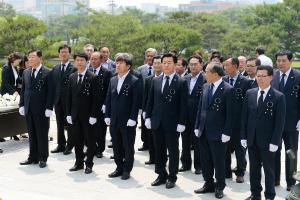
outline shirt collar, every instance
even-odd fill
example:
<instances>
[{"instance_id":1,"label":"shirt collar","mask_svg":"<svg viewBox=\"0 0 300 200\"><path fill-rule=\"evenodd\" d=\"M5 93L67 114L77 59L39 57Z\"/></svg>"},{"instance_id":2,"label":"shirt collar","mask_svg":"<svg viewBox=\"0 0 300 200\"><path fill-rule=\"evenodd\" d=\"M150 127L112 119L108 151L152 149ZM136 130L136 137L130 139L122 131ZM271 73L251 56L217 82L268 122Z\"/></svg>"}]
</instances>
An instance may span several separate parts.
<instances>
[{"instance_id":1,"label":"shirt collar","mask_svg":"<svg viewBox=\"0 0 300 200\"><path fill-rule=\"evenodd\" d=\"M95 69L94 67L93 70L93 71L96 70L96 74L98 74L101 68L101 65L99 66Z\"/></svg>"},{"instance_id":2,"label":"shirt collar","mask_svg":"<svg viewBox=\"0 0 300 200\"><path fill-rule=\"evenodd\" d=\"M220 78L220 79L214 82L213 85L214 83L214 88L218 88L219 86L222 82L222 78Z\"/></svg>"},{"instance_id":3,"label":"shirt collar","mask_svg":"<svg viewBox=\"0 0 300 200\"><path fill-rule=\"evenodd\" d=\"M83 78L85 76L87 69L86 67L85 70L81 73L78 72L78 76L80 74L82 74Z\"/></svg>"},{"instance_id":4,"label":"shirt collar","mask_svg":"<svg viewBox=\"0 0 300 200\"><path fill-rule=\"evenodd\" d=\"M155 72L154 74L154 77L157 77L162 76L164 74L162 72L157 76Z\"/></svg>"},{"instance_id":5,"label":"shirt collar","mask_svg":"<svg viewBox=\"0 0 300 200\"><path fill-rule=\"evenodd\" d=\"M128 72L124 75L121 77L118 75L118 80L121 80L119 79L124 80L125 80L125 79L129 73L130 71L129 69Z\"/></svg>"},{"instance_id":6,"label":"shirt collar","mask_svg":"<svg viewBox=\"0 0 300 200\"><path fill-rule=\"evenodd\" d=\"M170 77L169 81L170 80L171 82L176 73L174 71L172 74L168 75ZM164 76L163 78L164 80L167 75L164 74Z\"/></svg>"},{"instance_id":7,"label":"shirt collar","mask_svg":"<svg viewBox=\"0 0 300 200\"><path fill-rule=\"evenodd\" d=\"M35 72L36 70L36 73L39 72L40 68L41 70L42 64L41 64L36 68ZM33 69L33 68L32 67L32 69Z\"/></svg>"},{"instance_id":8,"label":"shirt collar","mask_svg":"<svg viewBox=\"0 0 300 200\"><path fill-rule=\"evenodd\" d=\"M191 73L191 78L194 79L198 79L199 75L203 72L201 70L194 78L194 75L193 77Z\"/></svg>"},{"instance_id":9,"label":"shirt collar","mask_svg":"<svg viewBox=\"0 0 300 200\"><path fill-rule=\"evenodd\" d=\"M259 87L258 93L260 94L261 91L264 91L264 95L267 94L271 87L270 85L269 87L268 87L263 90L260 88Z\"/></svg>"},{"instance_id":10,"label":"shirt collar","mask_svg":"<svg viewBox=\"0 0 300 200\"><path fill-rule=\"evenodd\" d=\"M290 66L289 71L288 69L285 73L286 77L289 77L289 75L291 71L291 67ZM282 76L283 72L281 70L280 73L280 78Z\"/></svg>"},{"instance_id":11,"label":"shirt collar","mask_svg":"<svg viewBox=\"0 0 300 200\"><path fill-rule=\"evenodd\" d=\"M232 77L229 76L229 80L232 79L237 80L239 74L237 72L236 75Z\"/></svg>"},{"instance_id":12,"label":"shirt collar","mask_svg":"<svg viewBox=\"0 0 300 200\"><path fill-rule=\"evenodd\" d=\"M61 61L61 66L64 64L66 68L68 66L70 62L68 60L66 63L62 63Z\"/></svg>"}]
</instances>

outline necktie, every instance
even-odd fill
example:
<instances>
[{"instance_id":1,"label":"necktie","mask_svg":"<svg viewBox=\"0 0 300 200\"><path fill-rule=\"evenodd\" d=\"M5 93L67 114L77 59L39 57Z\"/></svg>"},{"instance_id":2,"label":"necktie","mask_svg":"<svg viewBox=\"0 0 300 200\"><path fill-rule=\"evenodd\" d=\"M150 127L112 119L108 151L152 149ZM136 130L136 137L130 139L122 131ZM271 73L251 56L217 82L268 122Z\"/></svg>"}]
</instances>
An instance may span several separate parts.
<instances>
[{"instance_id":1,"label":"necktie","mask_svg":"<svg viewBox=\"0 0 300 200\"><path fill-rule=\"evenodd\" d=\"M281 80L279 84L279 91L283 92L284 90L285 83L284 82L286 81L284 81L286 74L283 73L281 76Z\"/></svg>"},{"instance_id":2,"label":"necktie","mask_svg":"<svg viewBox=\"0 0 300 200\"><path fill-rule=\"evenodd\" d=\"M151 72L152 67L149 67L148 76L151 76L152 72L152 70Z\"/></svg>"},{"instance_id":3,"label":"necktie","mask_svg":"<svg viewBox=\"0 0 300 200\"><path fill-rule=\"evenodd\" d=\"M258 113L260 113L263 105L263 99L264 91L262 91L264 90L260 91L260 96L258 100L258 104L257 109Z\"/></svg>"},{"instance_id":4,"label":"necktie","mask_svg":"<svg viewBox=\"0 0 300 200\"><path fill-rule=\"evenodd\" d=\"M32 83L35 79L35 75L36 69L33 69L32 72L31 77L31 81Z\"/></svg>"},{"instance_id":5,"label":"necktie","mask_svg":"<svg viewBox=\"0 0 300 200\"><path fill-rule=\"evenodd\" d=\"M234 79L232 78L230 78L230 85L233 86Z\"/></svg>"},{"instance_id":6,"label":"necktie","mask_svg":"<svg viewBox=\"0 0 300 200\"><path fill-rule=\"evenodd\" d=\"M163 93L166 93L168 91L169 87L169 79L170 77L169 76L165 76L166 81L165 82L164 88L163 89Z\"/></svg>"},{"instance_id":7,"label":"necktie","mask_svg":"<svg viewBox=\"0 0 300 200\"><path fill-rule=\"evenodd\" d=\"M62 74L65 72L65 64L62 64L61 70Z\"/></svg>"},{"instance_id":8,"label":"necktie","mask_svg":"<svg viewBox=\"0 0 300 200\"><path fill-rule=\"evenodd\" d=\"M214 84L212 83L209 88L208 95L208 103L210 104L212 100L213 94L213 92Z\"/></svg>"},{"instance_id":9,"label":"necktie","mask_svg":"<svg viewBox=\"0 0 300 200\"><path fill-rule=\"evenodd\" d=\"M93 73L96 74L97 70L95 69L94 68Z\"/></svg>"},{"instance_id":10,"label":"necktie","mask_svg":"<svg viewBox=\"0 0 300 200\"><path fill-rule=\"evenodd\" d=\"M81 85L82 83L82 79L83 75L81 74L79 74L79 78L78 85Z\"/></svg>"}]
</instances>

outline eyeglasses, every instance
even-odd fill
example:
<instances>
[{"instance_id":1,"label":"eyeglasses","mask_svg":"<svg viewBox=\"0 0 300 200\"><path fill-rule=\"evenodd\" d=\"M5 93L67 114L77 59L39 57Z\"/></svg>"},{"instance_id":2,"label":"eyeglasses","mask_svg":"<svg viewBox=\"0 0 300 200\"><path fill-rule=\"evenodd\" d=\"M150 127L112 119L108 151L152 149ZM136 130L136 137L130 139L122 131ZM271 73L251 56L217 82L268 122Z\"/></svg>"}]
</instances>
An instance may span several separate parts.
<instances>
[{"instance_id":1,"label":"eyeglasses","mask_svg":"<svg viewBox=\"0 0 300 200\"><path fill-rule=\"evenodd\" d=\"M255 77L259 78L265 78L270 76L267 75L259 75Z\"/></svg>"}]
</instances>

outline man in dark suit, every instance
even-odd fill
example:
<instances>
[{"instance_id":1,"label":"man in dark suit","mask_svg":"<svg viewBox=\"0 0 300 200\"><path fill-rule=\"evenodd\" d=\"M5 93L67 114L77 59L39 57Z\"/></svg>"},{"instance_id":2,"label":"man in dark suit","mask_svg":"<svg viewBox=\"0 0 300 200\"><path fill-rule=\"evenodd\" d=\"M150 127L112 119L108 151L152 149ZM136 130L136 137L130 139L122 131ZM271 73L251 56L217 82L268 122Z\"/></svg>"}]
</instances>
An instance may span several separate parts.
<instances>
[{"instance_id":1,"label":"man in dark suit","mask_svg":"<svg viewBox=\"0 0 300 200\"><path fill-rule=\"evenodd\" d=\"M26 69L23 74L23 81L21 93L21 97L19 107L19 111L21 115L25 115L29 136L29 147L30 149L28 159L20 163L22 165L35 164L39 162L39 167L42 168L46 167L46 164L49 153L48 135L49 127L49 119L52 114L53 106L53 85L52 80L51 73L49 69L42 65L42 51L33 49L28 54L28 58L29 64L31 68Z\"/></svg>"},{"instance_id":2,"label":"man in dark suit","mask_svg":"<svg viewBox=\"0 0 300 200\"><path fill-rule=\"evenodd\" d=\"M177 57L174 55L169 53L163 55L161 60L162 62L164 75L153 79L151 88L149 93L149 97L147 107L145 125L148 129L152 129L153 131L155 150L155 171L158 175L157 179L150 185L157 186L166 183L166 188L169 189L174 187L177 179L179 160L179 138L181 131L184 133L187 115L187 100L186 98L188 94L187 82L176 74L175 69L177 61ZM166 170L167 150L169 153L169 175Z\"/></svg>"},{"instance_id":3,"label":"man in dark suit","mask_svg":"<svg viewBox=\"0 0 300 200\"><path fill-rule=\"evenodd\" d=\"M71 52L71 47L65 44L59 47L58 50L60 60L60 64L55 66L52 71L52 75L55 86L54 97L54 101L56 118L57 128L57 147L50 152L55 153L64 152L64 156L70 154L74 145L74 138L71 132L71 128L68 124L66 120L67 113L66 112L66 101L68 89L69 79L70 74L75 71L73 64L69 61L69 57ZM66 140L64 132L66 127L67 133L68 137L66 142Z\"/></svg>"},{"instance_id":4,"label":"man in dark suit","mask_svg":"<svg viewBox=\"0 0 300 200\"><path fill-rule=\"evenodd\" d=\"M139 108L141 104L140 102L142 97L140 91L141 87L139 79L130 72L130 69L132 65L132 56L127 53L118 53L115 58L116 60L116 69L117 75L112 78L111 79L108 90L106 99L105 122L110 128L113 145L114 159L117 166L116 170L108 175L111 178L122 176L121 179L126 180L130 178L130 172L132 171L134 160L135 127L136 127Z\"/></svg>"},{"instance_id":5,"label":"man in dark suit","mask_svg":"<svg viewBox=\"0 0 300 200\"><path fill-rule=\"evenodd\" d=\"M236 183L244 183L244 175L246 168L246 153L245 149L241 145L240 141L241 135L240 129L241 121L241 115L243 103L245 96L246 92L251 86L251 81L242 75L238 73L239 61L238 57L233 57L228 59L224 63L224 68L227 75L223 77L223 80L230 84L234 89L232 103L233 103L232 110L230 111L233 119L232 134L226 153L226 160L225 164L226 174L226 178L232 178L231 161L231 154L234 150L236 158L237 167L234 171L236 175Z\"/></svg>"},{"instance_id":6,"label":"man in dark suit","mask_svg":"<svg viewBox=\"0 0 300 200\"><path fill-rule=\"evenodd\" d=\"M84 168L84 164L83 164L85 155L83 151L84 145L85 140L86 142L87 150L85 164L86 165L85 172L87 174L92 173L93 162L93 158L95 153L96 146L94 133L91 131L92 127L96 124L97 120L97 112L100 112L101 109L97 110L97 101L98 99L97 94L98 86L96 83L96 75L95 75L87 69L86 64L88 60L87 54L78 52L74 55L75 65L77 69L77 72L72 73L69 78L69 87L67 97L67 122L72 125L72 134L74 134L75 146L75 151L76 161L73 167L68 171L77 171Z\"/></svg>"},{"instance_id":7,"label":"man in dark suit","mask_svg":"<svg viewBox=\"0 0 300 200\"><path fill-rule=\"evenodd\" d=\"M90 61L91 69L93 72L97 77L96 85L97 84L98 85L97 89L97 95L99 99L98 99L96 104L97 116L97 120L96 125L92 126L92 130L94 133L96 140L96 152L95 154L97 158L101 158L103 157L103 153L105 149L106 136L107 126L104 121L105 105L104 105L111 76L112 76L110 71L102 66L101 63L101 57L100 52L95 51L97 52L92 53Z\"/></svg>"},{"instance_id":8,"label":"man in dark suit","mask_svg":"<svg viewBox=\"0 0 300 200\"><path fill-rule=\"evenodd\" d=\"M184 78L187 82L189 90L188 97L187 106L188 118L186 126L186 130L181 134L182 140L182 151L181 158L182 165L178 172L187 171L191 169L192 160L191 155L191 145L194 149L194 166L196 174L201 174L200 147L200 142L199 138L195 136L194 131L197 114L197 108L202 91L203 84L207 81L204 78L202 65L203 61L200 56L191 56L188 61L190 70L191 70L191 74L185 76Z\"/></svg>"},{"instance_id":9,"label":"man in dark suit","mask_svg":"<svg viewBox=\"0 0 300 200\"><path fill-rule=\"evenodd\" d=\"M233 90L232 86L221 79L224 74L222 65L211 62L206 68L206 73L205 77L208 83L203 85L203 91L199 101L197 116L195 127L195 135L200 138L200 152L203 175L205 182L203 187L195 191L195 193L211 193L215 192L215 198L223 198L223 191L225 187L225 156L227 143L231 139L232 125L232 121L233 117L231 112L233 108L232 106ZM214 170L215 172L216 184L214 184Z\"/></svg>"},{"instance_id":10,"label":"man in dark suit","mask_svg":"<svg viewBox=\"0 0 300 200\"><path fill-rule=\"evenodd\" d=\"M149 93L151 86L153 78L157 77L163 74L162 71L161 56L155 56L152 61L154 70L154 75L148 77L145 81L145 85L143 93L143 102L142 109L143 111L142 116L145 121L146 114L147 104L147 102L149 97ZM149 160L145 162L146 165L150 165L155 163L155 149L153 139L152 129L145 129L146 132L145 133L147 138L149 151Z\"/></svg>"},{"instance_id":11,"label":"man in dark suit","mask_svg":"<svg viewBox=\"0 0 300 200\"><path fill-rule=\"evenodd\" d=\"M241 131L241 145L246 149L248 145L248 150L250 165L250 176L251 196L245 200L260 200L262 188L261 183L261 167L263 166L265 177L265 198L268 200L273 200L275 197L275 176L274 171L275 163L275 155L281 143L282 133L284 126L286 112L285 109L285 99L283 94L272 87L270 84L272 80L273 72L273 68L269 66L258 66L257 71L257 82L259 87L248 90L246 96L243 107Z\"/></svg>"},{"instance_id":12,"label":"man in dark suit","mask_svg":"<svg viewBox=\"0 0 300 200\"><path fill-rule=\"evenodd\" d=\"M257 84L256 77L257 67L261 65L261 64L260 60L254 57L250 57L252 58L248 58L246 62L246 70L248 75L247 77L251 82L251 88L255 88L259 86Z\"/></svg>"},{"instance_id":13,"label":"man in dark suit","mask_svg":"<svg viewBox=\"0 0 300 200\"><path fill-rule=\"evenodd\" d=\"M297 159L298 141L298 137L300 126L300 95L299 97L300 89L300 71L291 68L293 55L290 51L284 50L280 50L276 55L276 60L277 66L279 70L275 72L272 83L272 87L278 90L284 94L286 102L286 113L287 113L285 121L284 130L282 136L283 141L285 145L285 152L290 149L294 152ZM291 164L297 166L297 160L296 158L295 163L291 163L286 153L285 164L285 171L287 186L287 190L289 191L292 185L295 185L295 180L290 173L290 168ZM275 164L275 186L280 185L281 153L281 144L280 142L279 149L276 153Z\"/></svg>"},{"instance_id":14,"label":"man in dark suit","mask_svg":"<svg viewBox=\"0 0 300 200\"><path fill-rule=\"evenodd\" d=\"M239 56L238 59L239 63L238 70L239 74L246 77L248 76L248 74L246 70L246 60L247 60L245 56Z\"/></svg>"}]
</instances>

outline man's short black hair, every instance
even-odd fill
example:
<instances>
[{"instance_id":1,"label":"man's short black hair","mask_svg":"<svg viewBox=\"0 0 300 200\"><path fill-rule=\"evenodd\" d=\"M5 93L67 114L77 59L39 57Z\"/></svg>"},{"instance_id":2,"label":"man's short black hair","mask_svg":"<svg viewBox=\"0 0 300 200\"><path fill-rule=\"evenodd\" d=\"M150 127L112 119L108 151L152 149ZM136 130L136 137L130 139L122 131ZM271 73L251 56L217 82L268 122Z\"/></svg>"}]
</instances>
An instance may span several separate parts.
<instances>
[{"instance_id":1,"label":"man's short black hair","mask_svg":"<svg viewBox=\"0 0 300 200\"><path fill-rule=\"evenodd\" d=\"M236 65L237 69L239 66L239 62L238 57L232 57L231 60L232 65Z\"/></svg>"},{"instance_id":2,"label":"man's short black hair","mask_svg":"<svg viewBox=\"0 0 300 200\"><path fill-rule=\"evenodd\" d=\"M210 72L212 73L216 73L221 77L225 75L225 73L222 65L218 63L214 62L210 62L212 63L208 63L212 66Z\"/></svg>"},{"instance_id":3,"label":"man's short black hair","mask_svg":"<svg viewBox=\"0 0 300 200\"><path fill-rule=\"evenodd\" d=\"M174 63L176 64L177 63L177 59L176 55L175 55L171 53L167 53L163 55L161 59L161 62L163 62L163 59L166 57L172 57Z\"/></svg>"},{"instance_id":4,"label":"man's short black hair","mask_svg":"<svg viewBox=\"0 0 300 200\"><path fill-rule=\"evenodd\" d=\"M202 57L201 57L197 55L193 55L189 57L188 62L189 63L191 59L196 58L194 59L198 59L198 60L201 65L203 61Z\"/></svg>"},{"instance_id":5,"label":"man's short black hair","mask_svg":"<svg viewBox=\"0 0 300 200\"><path fill-rule=\"evenodd\" d=\"M84 60L88 61L88 55L84 52L78 51L80 52L76 52L73 57L75 61L76 57L80 57L86 59Z\"/></svg>"},{"instance_id":6,"label":"man's short black hair","mask_svg":"<svg viewBox=\"0 0 300 200\"><path fill-rule=\"evenodd\" d=\"M59 54L61 49L66 49L67 48L70 54L71 52L71 47L69 45L65 44L61 45L60 45L58 49L58 52Z\"/></svg>"},{"instance_id":7,"label":"man's short black hair","mask_svg":"<svg viewBox=\"0 0 300 200\"><path fill-rule=\"evenodd\" d=\"M261 64L261 61L255 57L251 57L247 59L246 62L246 63L251 61L255 61L255 65L258 66L262 65Z\"/></svg>"},{"instance_id":8,"label":"man's short black hair","mask_svg":"<svg viewBox=\"0 0 300 200\"><path fill-rule=\"evenodd\" d=\"M291 61L293 57L293 55L291 51L287 50L279 50L275 55L276 61L277 59L277 57L280 56L285 56L286 55L289 61Z\"/></svg>"},{"instance_id":9,"label":"man's short black hair","mask_svg":"<svg viewBox=\"0 0 300 200\"><path fill-rule=\"evenodd\" d=\"M28 52L27 56L28 55L31 53L36 52L36 54L38 57L42 57L42 51L38 49L32 49Z\"/></svg>"},{"instance_id":10,"label":"man's short black hair","mask_svg":"<svg viewBox=\"0 0 300 200\"><path fill-rule=\"evenodd\" d=\"M188 64L186 60L182 57L178 58L177 61L178 63L178 60L182 60L182 64L184 68L187 68Z\"/></svg>"},{"instance_id":11,"label":"man's short black hair","mask_svg":"<svg viewBox=\"0 0 300 200\"><path fill-rule=\"evenodd\" d=\"M152 60L152 64L154 61L154 60L159 59L161 60L161 56L157 55L159 56L154 56Z\"/></svg>"},{"instance_id":12,"label":"man's short black hair","mask_svg":"<svg viewBox=\"0 0 300 200\"><path fill-rule=\"evenodd\" d=\"M265 51L263 47L257 47L256 49L256 53L259 55L261 55L265 53Z\"/></svg>"},{"instance_id":13,"label":"man's short black hair","mask_svg":"<svg viewBox=\"0 0 300 200\"><path fill-rule=\"evenodd\" d=\"M268 75L269 76L273 76L273 67L272 67L268 65L261 65L257 67L257 71L260 70L266 70Z\"/></svg>"}]
</instances>

